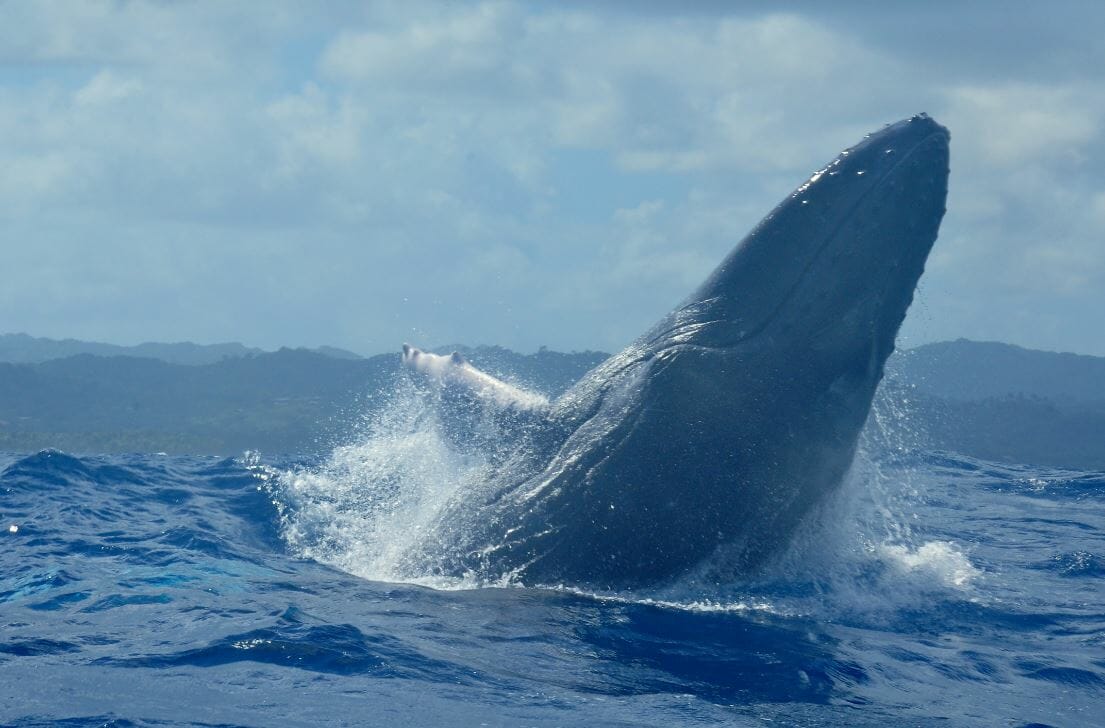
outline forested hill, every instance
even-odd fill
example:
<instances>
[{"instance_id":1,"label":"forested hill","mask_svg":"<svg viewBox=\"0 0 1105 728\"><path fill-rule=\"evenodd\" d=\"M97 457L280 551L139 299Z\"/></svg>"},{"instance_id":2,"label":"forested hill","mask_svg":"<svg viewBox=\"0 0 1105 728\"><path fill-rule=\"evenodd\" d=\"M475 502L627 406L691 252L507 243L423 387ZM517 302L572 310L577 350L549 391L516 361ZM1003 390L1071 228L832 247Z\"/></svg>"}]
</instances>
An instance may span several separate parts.
<instances>
[{"instance_id":1,"label":"forested hill","mask_svg":"<svg viewBox=\"0 0 1105 728\"><path fill-rule=\"evenodd\" d=\"M398 353L364 358L338 358L315 351L284 349L274 352L236 357L205 365L185 365L138 357L80 355L33 364L0 363L0 451L30 451L51 447L71 452L144 452L238 454L249 448L269 453L323 453L344 439L393 386L400 367ZM476 365L552 395L560 392L606 356L597 352L566 354L546 351L524 356L498 347L481 347L464 351Z\"/></svg>"},{"instance_id":2,"label":"forested hill","mask_svg":"<svg viewBox=\"0 0 1105 728\"><path fill-rule=\"evenodd\" d=\"M340 350L283 349L274 353L245 353L204 364L183 364L142 357L80 355L22 364L0 363L0 451L29 451L52 447L72 452L145 452L237 454L249 448L267 453L319 454L348 439L394 385L399 369L398 353L361 358ZM996 461L1105 470L1105 358L1035 351L1009 345L959 340L928 345L897 353L888 363L886 380L878 397L894 411L906 413L913 445L952 451ZM476 366L532 389L556 396L606 357L601 352L560 353L544 350L526 356L496 346L461 349Z\"/></svg>"},{"instance_id":3,"label":"forested hill","mask_svg":"<svg viewBox=\"0 0 1105 728\"><path fill-rule=\"evenodd\" d=\"M154 359L178 364L199 365L215 363L228 358L237 358L265 353L260 349L248 347L236 342L203 345L190 342L168 343L148 342L132 346L127 346L70 339L60 340L30 336L23 333L11 334L0 334L0 362L21 363L37 363L84 354L89 354L102 357L127 356ZM356 353L333 347L320 347L316 352L335 358L361 359Z\"/></svg>"},{"instance_id":4,"label":"forested hill","mask_svg":"<svg viewBox=\"0 0 1105 728\"><path fill-rule=\"evenodd\" d=\"M1031 350L1003 343L960 340L926 345L894 355L888 363L886 381L881 396L900 398L914 423L924 446L952 451L995 461L1100 470L1105 470L1105 358Z\"/></svg>"},{"instance_id":5,"label":"forested hill","mask_svg":"<svg viewBox=\"0 0 1105 728\"><path fill-rule=\"evenodd\" d=\"M897 374L914 385L920 394L958 401L967 401L1012 395L1047 398L1056 402L1105 404L1105 358L1067 353L1055 353L1028 349L1008 344L992 342L977 342L960 339L955 341L929 344L901 352L888 362L888 374Z\"/></svg>"}]
</instances>

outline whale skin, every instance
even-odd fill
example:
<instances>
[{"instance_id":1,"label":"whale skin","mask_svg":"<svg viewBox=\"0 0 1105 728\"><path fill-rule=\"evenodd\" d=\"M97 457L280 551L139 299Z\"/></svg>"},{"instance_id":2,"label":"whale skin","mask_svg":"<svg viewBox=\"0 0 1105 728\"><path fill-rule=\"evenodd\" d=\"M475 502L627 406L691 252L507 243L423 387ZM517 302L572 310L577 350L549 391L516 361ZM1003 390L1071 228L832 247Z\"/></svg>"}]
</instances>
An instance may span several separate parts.
<instances>
[{"instance_id":1,"label":"whale skin","mask_svg":"<svg viewBox=\"0 0 1105 728\"><path fill-rule=\"evenodd\" d=\"M422 556L436 572L537 585L568 585L603 590L625 590L671 582L706 560L721 558L735 572L755 570L786 546L812 510L839 487L850 466L877 386L944 216L949 168L949 133L923 113L875 131L819 169L767 215L681 304L626 348L603 362L552 403L496 380L457 357L416 360L434 356L405 345L404 363L413 370L469 392L482 406L523 409L535 415L484 486L461 496L444 509Z\"/></svg>"}]
</instances>

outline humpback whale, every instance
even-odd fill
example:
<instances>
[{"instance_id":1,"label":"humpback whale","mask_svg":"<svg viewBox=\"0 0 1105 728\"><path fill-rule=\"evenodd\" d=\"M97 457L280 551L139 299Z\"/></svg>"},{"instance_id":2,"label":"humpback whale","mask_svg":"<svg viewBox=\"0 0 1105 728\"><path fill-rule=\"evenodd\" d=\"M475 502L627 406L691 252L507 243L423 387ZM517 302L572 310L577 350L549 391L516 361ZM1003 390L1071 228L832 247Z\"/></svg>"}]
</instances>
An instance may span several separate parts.
<instances>
[{"instance_id":1,"label":"humpback whale","mask_svg":"<svg viewBox=\"0 0 1105 728\"><path fill-rule=\"evenodd\" d=\"M550 404L476 370L458 355L442 357L404 346L404 364L448 386L469 392L468 404L526 416L512 451L501 458L486 486L447 505L422 556L440 573L512 580L528 585L570 585L605 590L630 589L672 581L706 559L721 555L734 570L754 570L786 545L807 514L839 486L852 462L860 432L945 211L949 147L948 131L923 113L874 132L818 170L764 218L687 299L624 350L609 358Z\"/></svg>"}]
</instances>

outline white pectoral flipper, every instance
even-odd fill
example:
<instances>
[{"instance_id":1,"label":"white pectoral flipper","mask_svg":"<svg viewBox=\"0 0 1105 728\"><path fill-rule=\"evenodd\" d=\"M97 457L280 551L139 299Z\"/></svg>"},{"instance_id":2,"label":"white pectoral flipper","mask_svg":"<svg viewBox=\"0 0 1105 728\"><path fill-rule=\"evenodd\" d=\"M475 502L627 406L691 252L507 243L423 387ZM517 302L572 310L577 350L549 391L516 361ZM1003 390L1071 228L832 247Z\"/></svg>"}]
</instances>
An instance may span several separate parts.
<instances>
[{"instance_id":1,"label":"white pectoral flipper","mask_svg":"<svg viewBox=\"0 0 1105 728\"><path fill-rule=\"evenodd\" d=\"M402 363L410 369L423 375L454 395L467 396L482 407L514 413L543 412L549 408L549 400L542 395L522 389L498 379L476 368L455 351L450 355L441 355L423 351L408 344L403 344Z\"/></svg>"},{"instance_id":2,"label":"white pectoral flipper","mask_svg":"<svg viewBox=\"0 0 1105 728\"><path fill-rule=\"evenodd\" d=\"M476 368L455 352L450 355L440 355L403 344L402 365L428 383L434 396L435 412L442 433L454 448L464 453L477 453L495 460L511 450L518 440L544 425L550 406L546 397L504 382Z\"/></svg>"}]
</instances>

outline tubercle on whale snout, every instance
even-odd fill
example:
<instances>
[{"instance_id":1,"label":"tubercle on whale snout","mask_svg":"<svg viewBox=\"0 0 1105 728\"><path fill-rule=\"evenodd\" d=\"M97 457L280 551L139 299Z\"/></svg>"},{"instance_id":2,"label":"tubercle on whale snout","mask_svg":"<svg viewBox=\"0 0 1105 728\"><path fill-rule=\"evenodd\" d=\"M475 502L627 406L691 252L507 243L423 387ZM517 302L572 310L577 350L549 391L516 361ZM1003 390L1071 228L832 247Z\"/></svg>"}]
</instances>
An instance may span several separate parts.
<instances>
[{"instance_id":1,"label":"tubercle on whale snout","mask_svg":"<svg viewBox=\"0 0 1105 728\"><path fill-rule=\"evenodd\" d=\"M787 544L796 527L844 479L884 366L945 211L949 134L926 115L887 126L838 156L768 214L687 300L626 349L591 372L553 404L545 459L524 458L498 473L490 490L499 495L473 515L462 502L453 511L459 553L481 553L479 564L460 556L448 569L484 571L491 580L510 573L527 584L572 584L601 589L633 588L670 580L723 549L738 568L751 569Z\"/></svg>"}]
</instances>

